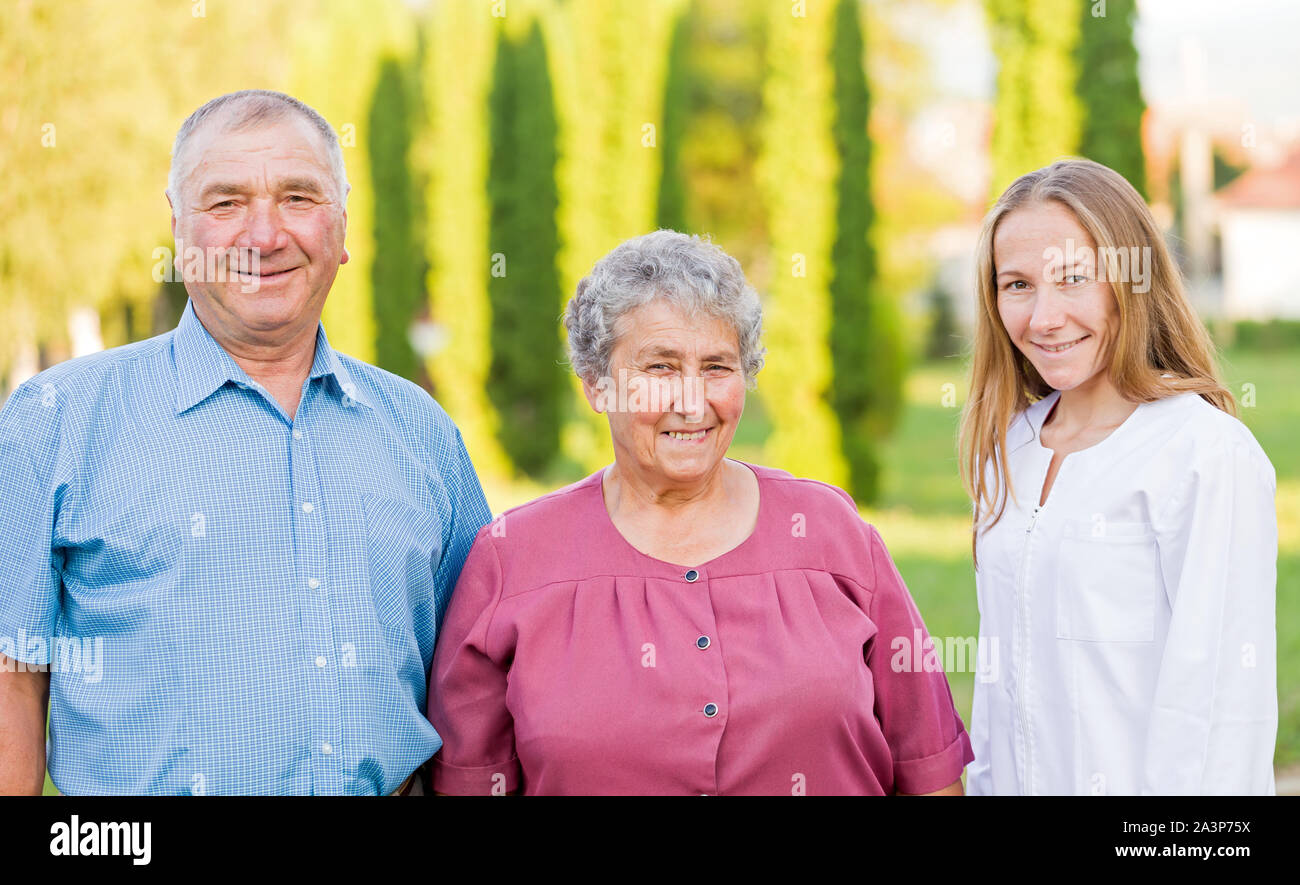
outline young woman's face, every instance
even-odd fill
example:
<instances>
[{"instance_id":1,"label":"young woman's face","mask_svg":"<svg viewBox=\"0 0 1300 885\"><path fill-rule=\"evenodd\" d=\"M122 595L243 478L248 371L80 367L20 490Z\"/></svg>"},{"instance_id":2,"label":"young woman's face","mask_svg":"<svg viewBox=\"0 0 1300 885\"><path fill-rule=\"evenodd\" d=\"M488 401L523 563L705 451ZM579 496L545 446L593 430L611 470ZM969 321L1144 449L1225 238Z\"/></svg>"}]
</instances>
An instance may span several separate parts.
<instances>
[{"instance_id":1,"label":"young woman's face","mask_svg":"<svg viewBox=\"0 0 1300 885\"><path fill-rule=\"evenodd\" d=\"M1051 387L1064 392L1106 379L1107 352L1118 328L1118 309L1110 284L1099 280L1096 245L1068 208L1052 201L1024 206L1007 214L1001 221L993 238L994 268L998 311L1009 337Z\"/></svg>"}]
</instances>

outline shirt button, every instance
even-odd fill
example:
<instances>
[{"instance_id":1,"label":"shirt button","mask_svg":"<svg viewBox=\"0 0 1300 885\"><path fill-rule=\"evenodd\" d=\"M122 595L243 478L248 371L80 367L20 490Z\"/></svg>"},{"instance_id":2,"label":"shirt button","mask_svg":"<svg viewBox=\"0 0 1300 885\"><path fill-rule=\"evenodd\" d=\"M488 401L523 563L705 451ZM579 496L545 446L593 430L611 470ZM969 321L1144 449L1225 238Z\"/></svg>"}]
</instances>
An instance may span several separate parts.
<instances>
[{"instance_id":1,"label":"shirt button","mask_svg":"<svg viewBox=\"0 0 1300 885\"><path fill-rule=\"evenodd\" d=\"M685 573L684 577L687 582L694 582L698 580L699 575L698 571L694 569L690 569Z\"/></svg>"},{"instance_id":2,"label":"shirt button","mask_svg":"<svg viewBox=\"0 0 1300 885\"><path fill-rule=\"evenodd\" d=\"M323 656L319 656L315 659L315 663L318 668L324 668L327 663L327 659Z\"/></svg>"},{"instance_id":3,"label":"shirt button","mask_svg":"<svg viewBox=\"0 0 1300 885\"><path fill-rule=\"evenodd\" d=\"M703 650L708 648L710 644L710 637L701 635L696 642L697 648Z\"/></svg>"},{"instance_id":4,"label":"shirt button","mask_svg":"<svg viewBox=\"0 0 1300 885\"><path fill-rule=\"evenodd\" d=\"M333 750L332 745L327 742L322 744L321 748L321 752L326 755L332 754Z\"/></svg>"},{"instance_id":5,"label":"shirt button","mask_svg":"<svg viewBox=\"0 0 1300 885\"><path fill-rule=\"evenodd\" d=\"M711 718L717 715L718 711L718 706L714 703L707 703L703 709L704 716Z\"/></svg>"},{"instance_id":6,"label":"shirt button","mask_svg":"<svg viewBox=\"0 0 1300 885\"><path fill-rule=\"evenodd\" d=\"M310 589L316 590L321 586L321 582L317 579L313 577L313 578L308 579L307 583Z\"/></svg>"},{"instance_id":7,"label":"shirt button","mask_svg":"<svg viewBox=\"0 0 1300 885\"><path fill-rule=\"evenodd\" d=\"M314 509L314 505L310 502L304 502L302 505L302 511L305 513L311 513Z\"/></svg>"},{"instance_id":8,"label":"shirt button","mask_svg":"<svg viewBox=\"0 0 1300 885\"><path fill-rule=\"evenodd\" d=\"M293 438L296 440L303 440L303 434L300 429L295 428L292 432Z\"/></svg>"}]
</instances>

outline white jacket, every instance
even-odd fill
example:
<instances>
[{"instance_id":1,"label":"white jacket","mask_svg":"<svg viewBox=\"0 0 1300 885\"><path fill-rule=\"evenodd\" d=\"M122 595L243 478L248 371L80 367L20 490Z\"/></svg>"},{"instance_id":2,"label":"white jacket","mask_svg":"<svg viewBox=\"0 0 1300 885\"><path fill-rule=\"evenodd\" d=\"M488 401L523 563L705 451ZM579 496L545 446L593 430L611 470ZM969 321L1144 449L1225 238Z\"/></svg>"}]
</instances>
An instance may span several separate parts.
<instances>
[{"instance_id":1,"label":"white jacket","mask_svg":"<svg viewBox=\"0 0 1300 885\"><path fill-rule=\"evenodd\" d=\"M1192 393L1141 405L1103 442L1065 457L1044 506L1036 507L1053 452L1040 444L1041 425L1060 394L1055 391L1013 419L1006 444L1015 493L998 525L977 538L980 665L975 687L971 734L976 760L967 768L969 794L1274 794L1272 763L1277 726L1275 601L1277 546L1274 469L1247 427Z\"/></svg>"}]
</instances>

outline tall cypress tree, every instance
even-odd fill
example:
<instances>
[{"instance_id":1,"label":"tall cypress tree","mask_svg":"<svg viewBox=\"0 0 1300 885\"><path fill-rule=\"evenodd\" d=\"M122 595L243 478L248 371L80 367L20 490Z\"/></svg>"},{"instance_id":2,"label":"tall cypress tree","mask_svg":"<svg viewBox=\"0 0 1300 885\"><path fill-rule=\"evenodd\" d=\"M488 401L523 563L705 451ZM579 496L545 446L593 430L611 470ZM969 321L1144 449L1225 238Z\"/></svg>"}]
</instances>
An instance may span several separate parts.
<instances>
[{"instance_id":1,"label":"tall cypress tree","mask_svg":"<svg viewBox=\"0 0 1300 885\"><path fill-rule=\"evenodd\" d=\"M762 97L761 150L756 171L767 214L772 253L772 272L765 312L765 338L771 354L761 377L764 404L772 420L772 431L765 443L765 458L789 472L847 487L849 471L843 454L839 420L831 404L833 367L829 344L833 318L829 288L836 220L833 205L840 158L832 134L835 118L833 77L827 63L831 51L834 10L825 2L794 6L776 2L767 6L767 58Z\"/></svg>"},{"instance_id":2,"label":"tall cypress tree","mask_svg":"<svg viewBox=\"0 0 1300 885\"><path fill-rule=\"evenodd\" d=\"M870 188L871 145L868 130L870 94L863 66L864 44L856 0L839 0L835 12L830 60L833 77L834 120L832 130L840 165L836 186L836 226L832 252L830 349L832 357L831 402L840 421L842 449L849 468L850 490L861 504L876 500L879 488L878 440L888 430L901 402L901 348L896 325L890 321L890 311L878 292L876 258L869 238L874 214Z\"/></svg>"},{"instance_id":3,"label":"tall cypress tree","mask_svg":"<svg viewBox=\"0 0 1300 885\"><path fill-rule=\"evenodd\" d=\"M560 449L561 405L567 386L557 328L560 288L556 260L558 245L556 214L558 202L555 174L557 129L545 46L539 24L535 20L522 40L512 39L504 29L500 32L490 102L490 152L488 193L491 210L489 244L492 260L490 283L492 360L487 393L501 416L500 442L515 465L530 475L540 476Z\"/></svg>"},{"instance_id":4,"label":"tall cypress tree","mask_svg":"<svg viewBox=\"0 0 1300 885\"><path fill-rule=\"evenodd\" d=\"M498 477L510 474L510 461L499 441L499 417L487 392L491 361L491 310L488 289L490 211L487 190L490 149L489 101L499 20L484 14L481 6L464 3L442 3L430 10L423 28L427 43L420 70L427 134L416 154L426 171L423 204L428 207L424 242L430 265L427 275L430 319L442 333L442 342L425 360L437 400L455 420L480 475Z\"/></svg>"},{"instance_id":5,"label":"tall cypress tree","mask_svg":"<svg viewBox=\"0 0 1300 885\"><path fill-rule=\"evenodd\" d=\"M1075 54L1078 69L1077 92L1083 110L1080 154L1119 171L1145 198L1147 194L1141 123L1145 108L1138 75L1138 56L1133 39L1133 24L1136 14L1136 0L1096 0L1092 2L1080 2L1080 37Z\"/></svg>"},{"instance_id":6,"label":"tall cypress tree","mask_svg":"<svg viewBox=\"0 0 1300 885\"><path fill-rule=\"evenodd\" d=\"M1075 53L1079 30L1078 0L984 0L999 66L992 149L994 195L1000 194L1016 177L1079 151L1081 106L1076 93L1077 75Z\"/></svg>"},{"instance_id":7,"label":"tall cypress tree","mask_svg":"<svg viewBox=\"0 0 1300 885\"><path fill-rule=\"evenodd\" d=\"M416 228L417 214L416 195L410 163L413 111L404 70L397 60L390 55L382 61L371 104L367 131L370 169L375 207L373 223L375 250L371 272L375 318L376 361L379 366L413 381L421 376L421 362L410 344L409 331L425 299L424 284L425 262Z\"/></svg>"},{"instance_id":8,"label":"tall cypress tree","mask_svg":"<svg viewBox=\"0 0 1300 885\"><path fill-rule=\"evenodd\" d=\"M684 231L688 230L687 211L687 193L682 153L692 106L689 47L693 26L692 6L688 6L675 23L669 48L668 69L665 78L663 116L658 142L662 160L656 221L658 227Z\"/></svg>"}]
</instances>

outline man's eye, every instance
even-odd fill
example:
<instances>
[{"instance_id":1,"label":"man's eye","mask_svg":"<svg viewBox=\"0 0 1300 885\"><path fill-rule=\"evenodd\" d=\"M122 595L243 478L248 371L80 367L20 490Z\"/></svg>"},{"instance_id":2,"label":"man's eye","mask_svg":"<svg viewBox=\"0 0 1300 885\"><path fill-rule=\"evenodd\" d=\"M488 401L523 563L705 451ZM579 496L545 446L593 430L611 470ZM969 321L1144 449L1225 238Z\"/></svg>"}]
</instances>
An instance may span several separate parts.
<instances>
[{"instance_id":1,"label":"man's eye","mask_svg":"<svg viewBox=\"0 0 1300 885\"><path fill-rule=\"evenodd\" d=\"M301 195L290 195L287 200L305 203L311 202L309 198Z\"/></svg>"},{"instance_id":2,"label":"man's eye","mask_svg":"<svg viewBox=\"0 0 1300 885\"><path fill-rule=\"evenodd\" d=\"M217 203L210 208L216 209L233 207L236 203L232 200L228 200Z\"/></svg>"},{"instance_id":3,"label":"man's eye","mask_svg":"<svg viewBox=\"0 0 1300 885\"><path fill-rule=\"evenodd\" d=\"M653 364L647 367L650 370L669 369L670 367L665 364L657 363L658 364Z\"/></svg>"}]
</instances>

